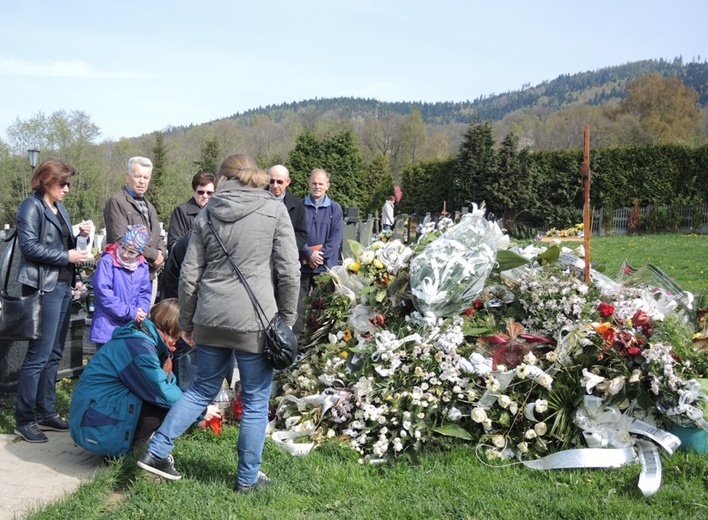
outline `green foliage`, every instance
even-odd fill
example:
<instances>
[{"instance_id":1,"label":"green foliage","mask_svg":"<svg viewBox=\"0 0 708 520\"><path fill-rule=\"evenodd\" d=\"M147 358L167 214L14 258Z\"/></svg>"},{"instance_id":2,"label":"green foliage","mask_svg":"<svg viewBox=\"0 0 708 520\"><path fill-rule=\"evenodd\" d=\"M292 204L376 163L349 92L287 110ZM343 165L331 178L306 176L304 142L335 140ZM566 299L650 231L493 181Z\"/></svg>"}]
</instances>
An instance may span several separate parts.
<instances>
[{"instance_id":1,"label":"green foliage","mask_svg":"<svg viewBox=\"0 0 708 520\"><path fill-rule=\"evenodd\" d=\"M312 131L306 131L297 137L295 147L291 152L288 160L286 164L290 172L291 182L289 190L298 197L302 198L306 197L309 192L309 188L308 184L311 171L315 168L323 168L325 155L321 144Z\"/></svg>"},{"instance_id":2,"label":"green foliage","mask_svg":"<svg viewBox=\"0 0 708 520\"><path fill-rule=\"evenodd\" d=\"M328 195L344 207L351 206L359 206L365 199L365 193L363 183L367 177L365 164L357 146L352 132L345 130L329 138L319 141L312 132L308 131L297 137L295 149L291 153L286 165L290 171L292 183L290 188L297 197L304 198L309 192L308 182L311 171L316 168L322 168L330 173L330 188Z\"/></svg>"},{"instance_id":3,"label":"green foliage","mask_svg":"<svg viewBox=\"0 0 708 520\"><path fill-rule=\"evenodd\" d=\"M194 162L196 169L195 173L200 172L208 172L216 174L219 168L222 154L221 145L218 136L215 135L205 141L202 146L199 160Z\"/></svg>"},{"instance_id":4,"label":"green foliage","mask_svg":"<svg viewBox=\"0 0 708 520\"><path fill-rule=\"evenodd\" d=\"M471 125L466 132L457 157L453 175L452 184L455 192L454 207L471 206L472 202L482 203L494 198L493 186L490 181L497 178L498 174L496 153L494 149L494 139L491 122L487 121L481 124L477 123ZM490 210L494 211L497 209L487 206Z\"/></svg>"},{"instance_id":5,"label":"green foliage","mask_svg":"<svg viewBox=\"0 0 708 520\"><path fill-rule=\"evenodd\" d=\"M377 211L380 213L384 203L390 195L394 193L394 182L391 173L388 159L382 154L378 154L374 159L368 170L367 181L364 185L364 200L362 203L364 217Z\"/></svg>"},{"instance_id":6,"label":"green foliage","mask_svg":"<svg viewBox=\"0 0 708 520\"><path fill-rule=\"evenodd\" d=\"M452 187L454 182L452 177L455 165L453 160L415 163L404 169L402 173L402 185L403 197L401 202L402 210L408 213L418 212L423 214L427 212L441 212L445 201L449 201L454 197ZM450 203L448 202L447 208L450 209Z\"/></svg>"}]
</instances>

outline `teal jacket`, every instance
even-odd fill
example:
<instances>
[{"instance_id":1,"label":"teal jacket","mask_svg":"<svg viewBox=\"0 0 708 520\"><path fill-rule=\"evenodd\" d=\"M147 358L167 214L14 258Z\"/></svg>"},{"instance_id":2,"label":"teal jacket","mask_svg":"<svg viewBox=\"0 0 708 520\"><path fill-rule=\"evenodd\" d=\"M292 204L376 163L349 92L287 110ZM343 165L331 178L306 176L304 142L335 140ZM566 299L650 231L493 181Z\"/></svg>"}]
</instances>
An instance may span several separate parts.
<instances>
[{"instance_id":1,"label":"teal jacket","mask_svg":"<svg viewBox=\"0 0 708 520\"><path fill-rule=\"evenodd\" d=\"M111 339L92 357L82 373L73 393L69 413L70 432L74 442L88 450L107 456L123 456L130 450L137 425L143 401L168 409L178 400L182 393L177 384L175 375L168 376L162 367L169 355L169 350L151 321L147 319L141 324L131 323L115 329Z\"/></svg>"}]
</instances>

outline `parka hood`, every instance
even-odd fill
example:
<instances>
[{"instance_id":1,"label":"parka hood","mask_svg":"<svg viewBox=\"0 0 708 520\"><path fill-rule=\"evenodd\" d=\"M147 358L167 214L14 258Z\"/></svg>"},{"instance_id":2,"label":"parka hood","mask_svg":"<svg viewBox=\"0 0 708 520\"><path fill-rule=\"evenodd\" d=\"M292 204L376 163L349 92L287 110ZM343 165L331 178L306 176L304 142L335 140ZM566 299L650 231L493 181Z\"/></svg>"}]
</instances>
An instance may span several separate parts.
<instances>
[{"instance_id":1,"label":"parka hood","mask_svg":"<svg viewBox=\"0 0 708 520\"><path fill-rule=\"evenodd\" d=\"M132 321L124 326L118 327L113 331L112 339L120 339L124 340L129 338L146 337L155 344L158 356L161 366L166 361L169 356L169 348L164 342L153 322L148 318L139 323Z\"/></svg>"},{"instance_id":2,"label":"parka hood","mask_svg":"<svg viewBox=\"0 0 708 520\"><path fill-rule=\"evenodd\" d=\"M224 182L210 199L207 206L211 213L222 222L227 223L233 223L258 210L270 201L275 200L273 195L268 191L258 188L247 187L237 180L233 179Z\"/></svg>"}]
</instances>

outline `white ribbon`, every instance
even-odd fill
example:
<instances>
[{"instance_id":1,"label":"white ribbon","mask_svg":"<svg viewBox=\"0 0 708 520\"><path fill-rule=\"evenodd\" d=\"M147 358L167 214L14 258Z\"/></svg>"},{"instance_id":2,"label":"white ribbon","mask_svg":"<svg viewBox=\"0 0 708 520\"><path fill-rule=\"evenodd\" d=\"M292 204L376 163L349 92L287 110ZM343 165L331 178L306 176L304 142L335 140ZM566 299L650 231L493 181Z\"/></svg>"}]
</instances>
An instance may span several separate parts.
<instances>
[{"instance_id":1,"label":"white ribbon","mask_svg":"<svg viewBox=\"0 0 708 520\"><path fill-rule=\"evenodd\" d=\"M302 398L298 398L292 395L285 395L280 402L276 411L276 418L281 410L286 404L291 402L295 404L299 411L305 411L308 405L315 404L323 405L319 421L314 427L302 430L275 430L275 419L268 424L267 431L277 446L284 451L296 456L305 455L309 453L314 447L315 443L293 443L294 439L305 437L309 437L315 433L325 414L339 402L349 396L351 392L345 389L338 390L331 388L327 388L323 393L310 395Z\"/></svg>"}]
</instances>

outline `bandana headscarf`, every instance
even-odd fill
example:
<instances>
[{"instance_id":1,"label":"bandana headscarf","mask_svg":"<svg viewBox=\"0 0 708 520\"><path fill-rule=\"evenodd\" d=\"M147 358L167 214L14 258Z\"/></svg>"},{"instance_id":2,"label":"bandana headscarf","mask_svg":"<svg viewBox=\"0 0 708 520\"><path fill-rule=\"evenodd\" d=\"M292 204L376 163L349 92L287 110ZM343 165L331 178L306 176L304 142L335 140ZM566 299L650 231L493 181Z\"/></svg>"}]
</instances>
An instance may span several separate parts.
<instances>
[{"instance_id":1,"label":"bandana headscarf","mask_svg":"<svg viewBox=\"0 0 708 520\"><path fill-rule=\"evenodd\" d=\"M122 239L122 245L127 248L135 250L139 253L143 252L149 240L148 230L143 224L139 224L137 225L129 225Z\"/></svg>"},{"instance_id":2,"label":"bandana headscarf","mask_svg":"<svg viewBox=\"0 0 708 520\"><path fill-rule=\"evenodd\" d=\"M137 225L131 225L127 227L127 230L122 239L121 244L124 248L131 249L141 254L148 242L149 238L147 228L143 225L139 224ZM132 271L136 270L139 262L139 256L129 260L122 258L119 251L116 251L115 258L118 263L123 267Z\"/></svg>"}]
</instances>

